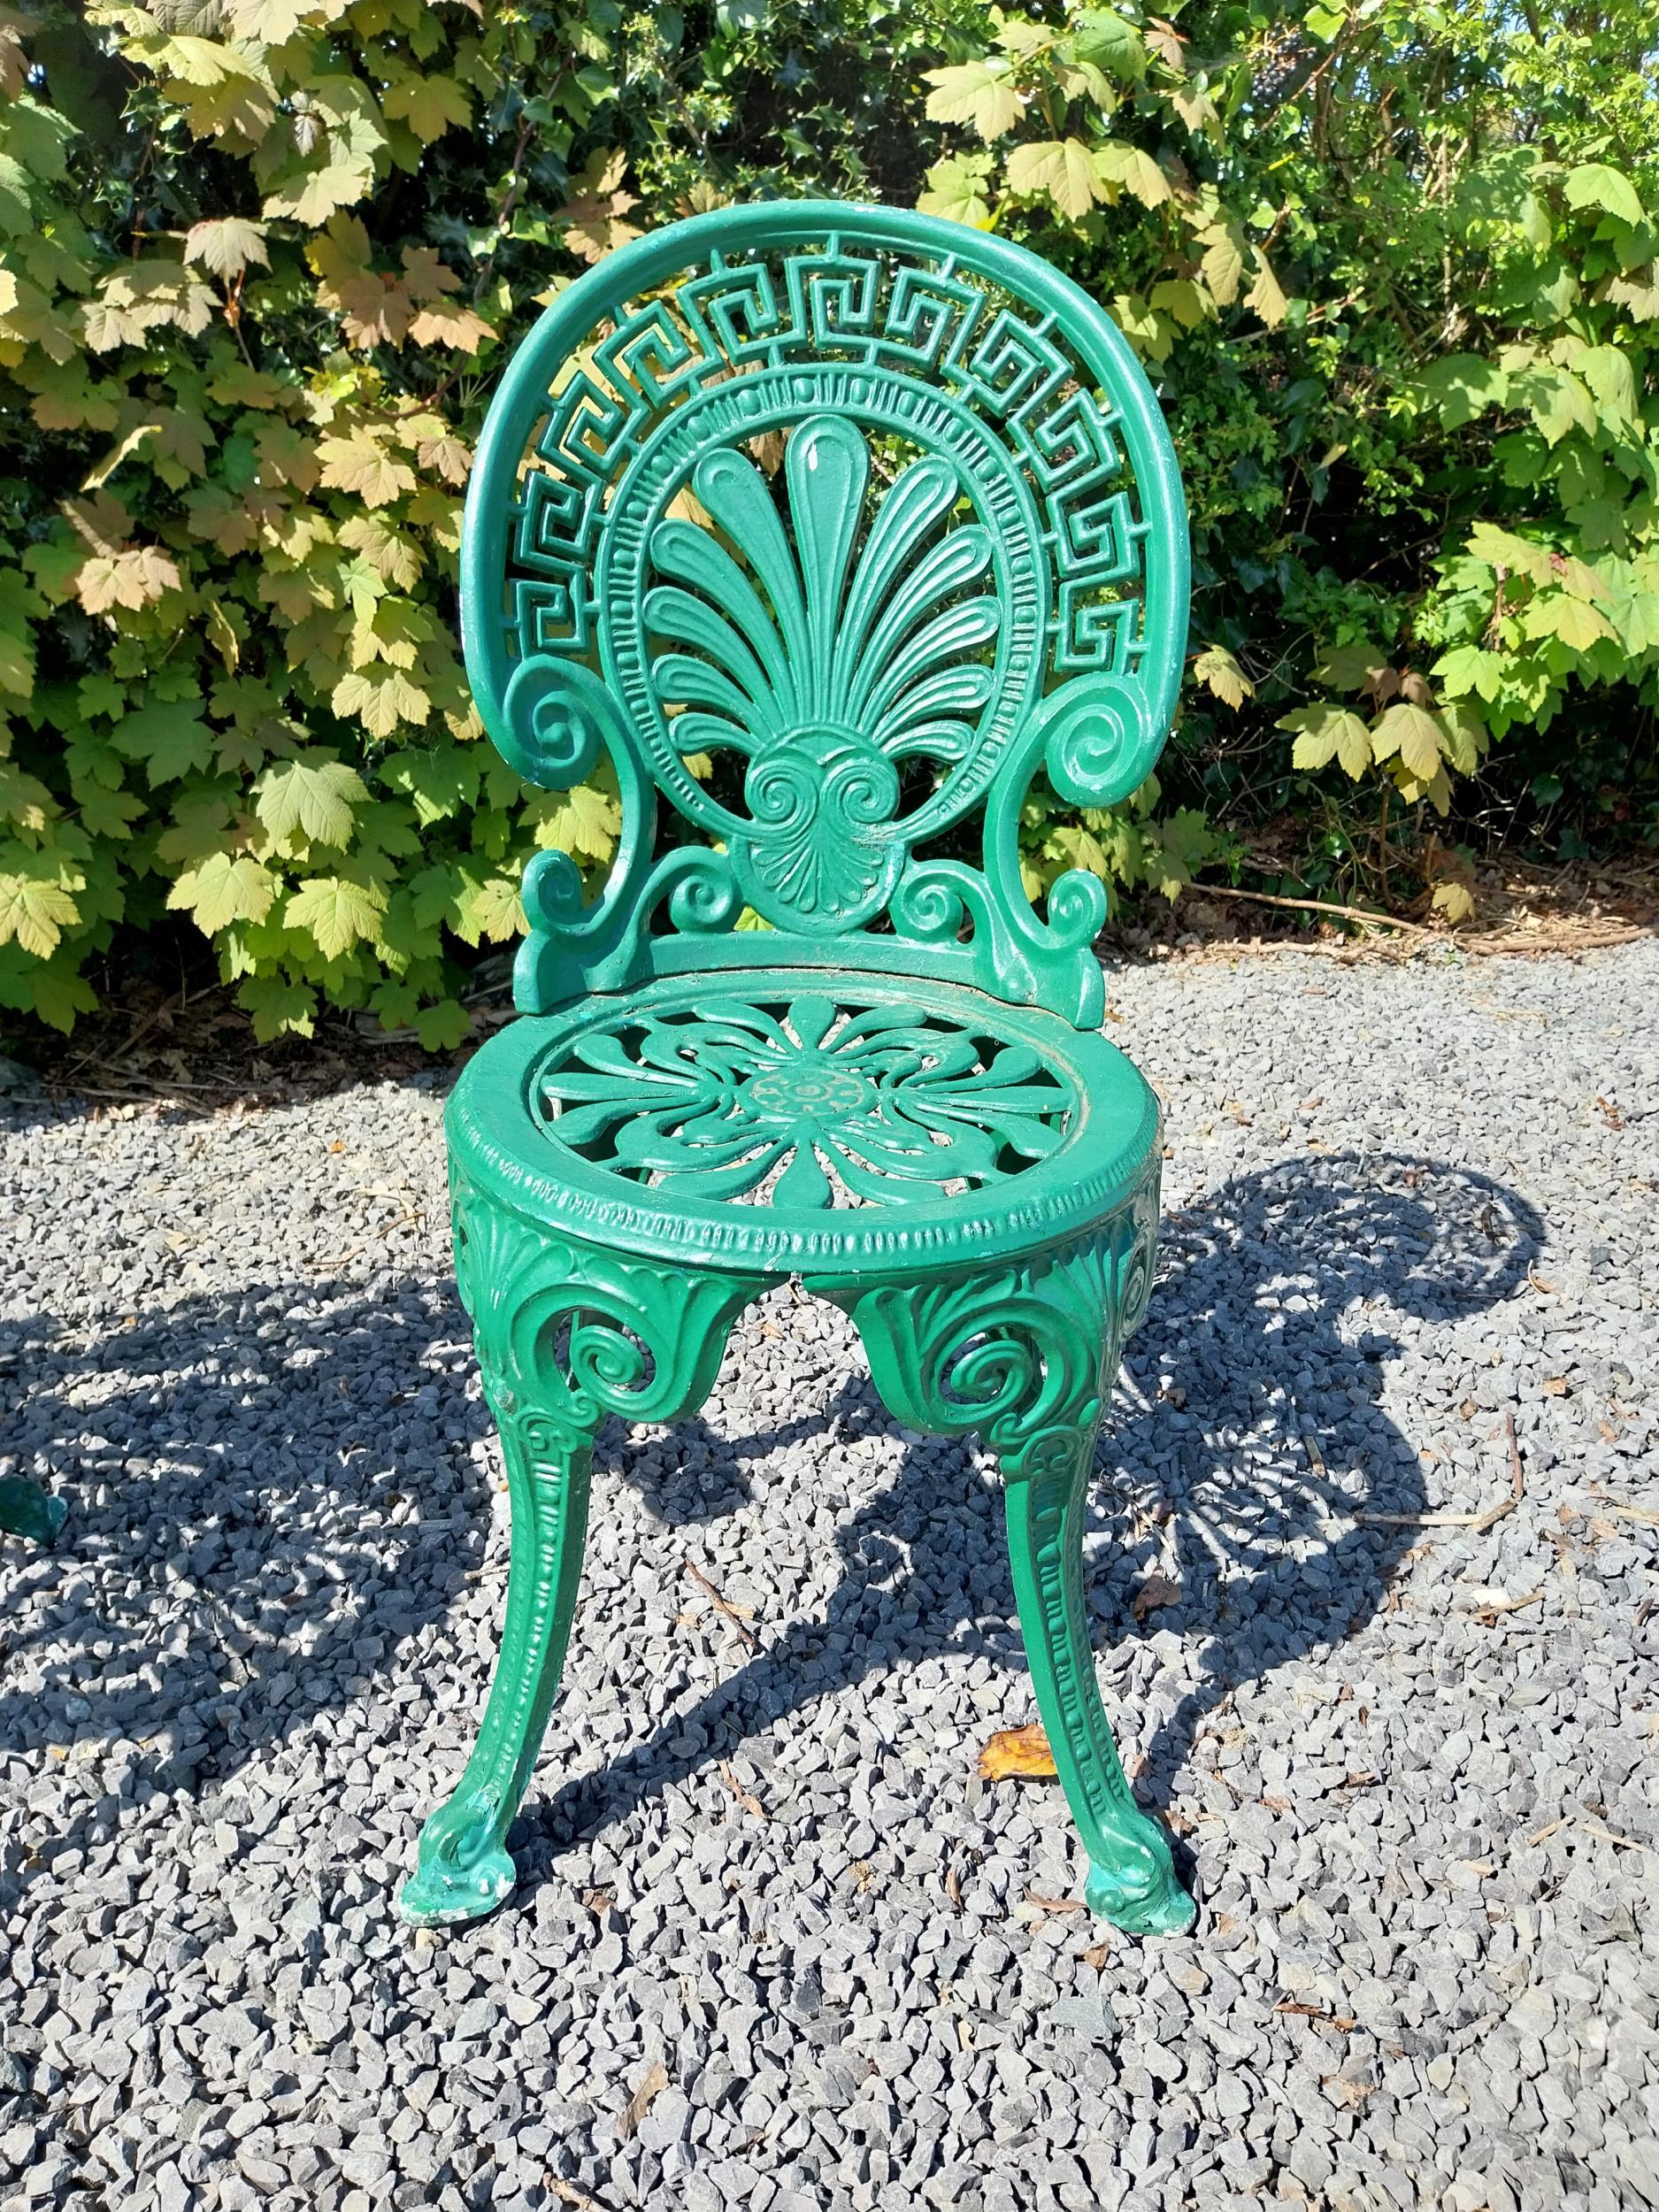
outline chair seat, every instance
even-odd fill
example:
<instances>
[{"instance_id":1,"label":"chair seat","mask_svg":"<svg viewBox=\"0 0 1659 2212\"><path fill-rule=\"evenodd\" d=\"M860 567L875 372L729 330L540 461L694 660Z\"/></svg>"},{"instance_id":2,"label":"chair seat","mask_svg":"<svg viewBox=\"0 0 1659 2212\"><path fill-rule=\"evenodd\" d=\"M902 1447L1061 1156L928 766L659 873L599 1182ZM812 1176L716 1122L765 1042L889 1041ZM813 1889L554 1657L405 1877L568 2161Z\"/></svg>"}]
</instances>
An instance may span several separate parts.
<instances>
[{"instance_id":1,"label":"chair seat","mask_svg":"<svg viewBox=\"0 0 1659 2212\"><path fill-rule=\"evenodd\" d=\"M995 1260L1061 1241L1111 1215L1142 1181L1159 1142L1159 1110L1149 1087L1116 1046L1041 1010L1010 1004L962 985L852 971L796 968L680 974L511 1025L471 1059L458 1080L447 1117L457 1164L517 1211L616 1250L749 1272L876 1276Z\"/></svg>"}]
</instances>

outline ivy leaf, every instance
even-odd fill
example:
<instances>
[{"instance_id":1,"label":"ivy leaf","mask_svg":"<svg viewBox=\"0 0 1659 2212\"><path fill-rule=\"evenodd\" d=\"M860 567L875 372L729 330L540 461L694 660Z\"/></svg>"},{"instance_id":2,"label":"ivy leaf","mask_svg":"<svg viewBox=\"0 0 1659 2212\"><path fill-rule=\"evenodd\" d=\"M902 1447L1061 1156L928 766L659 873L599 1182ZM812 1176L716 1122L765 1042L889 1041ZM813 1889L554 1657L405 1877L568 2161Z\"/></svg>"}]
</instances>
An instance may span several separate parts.
<instances>
[{"instance_id":1,"label":"ivy leaf","mask_svg":"<svg viewBox=\"0 0 1659 2212\"><path fill-rule=\"evenodd\" d=\"M181 873L168 892L167 908L190 911L202 931L210 936L235 921L264 922L280 887L279 877L250 855L220 851L209 854L196 867Z\"/></svg>"},{"instance_id":2,"label":"ivy leaf","mask_svg":"<svg viewBox=\"0 0 1659 2212\"><path fill-rule=\"evenodd\" d=\"M357 941L377 942L388 895L380 885L342 875L308 879L289 894L282 915L285 928L308 931L327 959L336 959Z\"/></svg>"},{"instance_id":3,"label":"ivy leaf","mask_svg":"<svg viewBox=\"0 0 1659 2212\"><path fill-rule=\"evenodd\" d=\"M987 143L1002 137L1015 127L1025 106L1025 97L1016 88L1010 64L999 57L926 72L923 79L933 88L926 101L926 114L930 120L970 125Z\"/></svg>"},{"instance_id":4,"label":"ivy leaf","mask_svg":"<svg viewBox=\"0 0 1659 2212\"><path fill-rule=\"evenodd\" d=\"M254 786L256 813L274 844L285 845L297 831L315 843L344 847L351 835L355 803L368 800L368 790L355 770L328 755L301 756L267 769Z\"/></svg>"},{"instance_id":5,"label":"ivy leaf","mask_svg":"<svg viewBox=\"0 0 1659 2212\"><path fill-rule=\"evenodd\" d=\"M198 262L220 279L228 280L240 274L251 264L268 266L265 224L235 217L198 222L191 226L186 235L184 257L187 262Z\"/></svg>"},{"instance_id":6,"label":"ivy leaf","mask_svg":"<svg viewBox=\"0 0 1659 2212\"><path fill-rule=\"evenodd\" d=\"M1083 216L1102 195L1094 157L1082 141L1070 137L1063 141L1041 142L1020 145L1010 154L1005 173L1009 189L1023 196L1046 196L1067 219L1075 220Z\"/></svg>"},{"instance_id":7,"label":"ivy leaf","mask_svg":"<svg viewBox=\"0 0 1659 2212\"><path fill-rule=\"evenodd\" d=\"M1372 754L1379 761L1398 755L1404 767L1417 780L1427 785L1440 773L1443 731L1438 718L1422 706L1402 700L1388 707L1374 724L1371 735Z\"/></svg>"}]
</instances>

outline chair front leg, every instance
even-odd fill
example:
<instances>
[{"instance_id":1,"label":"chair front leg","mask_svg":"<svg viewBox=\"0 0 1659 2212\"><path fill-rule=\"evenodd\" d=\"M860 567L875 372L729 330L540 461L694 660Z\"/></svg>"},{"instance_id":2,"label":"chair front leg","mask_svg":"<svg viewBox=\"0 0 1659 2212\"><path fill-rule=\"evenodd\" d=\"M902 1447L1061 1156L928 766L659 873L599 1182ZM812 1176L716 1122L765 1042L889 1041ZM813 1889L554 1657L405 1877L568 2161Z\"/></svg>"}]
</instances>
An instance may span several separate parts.
<instances>
[{"instance_id":1,"label":"chair front leg","mask_svg":"<svg viewBox=\"0 0 1659 2212\"><path fill-rule=\"evenodd\" d=\"M471 1182L451 1164L457 1287L472 1317L487 1395L499 1423L511 1492L511 1547L503 1637L477 1744L453 1795L424 1825L415 1870L399 1896L402 1916L417 1925L468 1920L488 1913L508 1895L517 1878L503 1842L530 1778L559 1681L578 1593L587 1521L592 1437L608 1413L635 1422L670 1422L703 1402L714 1381L733 1319L764 1281L624 1258L543 1231Z\"/></svg>"},{"instance_id":2,"label":"chair front leg","mask_svg":"<svg viewBox=\"0 0 1659 2212\"><path fill-rule=\"evenodd\" d=\"M1138 1203L1088 1240L1029 1261L941 1281L872 1288L826 1284L821 1287L851 1310L865 1343L876 1384L890 1409L910 1425L943 1434L980 1431L1003 1470L1012 1574L1037 1701L1067 1801L1089 1855L1087 1901L1115 1925L1137 1933L1176 1933L1193 1924L1195 1907L1176 1881L1168 1839L1160 1825L1134 1803L1100 1699L1083 1596L1082 1538L1093 1449L1125 1326L1140 1317L1151 1258L1146 1206Z\"/></svg>"},{"instance_id":3,"label":"chair front leg","mask_svg":"<svg viewBox=\"0 0 1659 2212\"><path fill-rule=\"evenodd\" d=\"M1083 1591L1082 1538L1098 1418L1049 1430L1023 1451L1002 1455L1011 1573L1038 1707L1067 1801L1089 1856L1085 1897L1091 1909L1121 1929L1141 1934L1180 1933L1194 1924L1195 1906L1176 1880L1168 1840L1160 1826L1137 1806L1122 1766L1099 1693Z\"/></svg>"},{"instance_id":4,"label":"chair front leg","mask_svg":"<svg viewBox=\"0 0 1659 2212\"><path fill-rule=\"evenodd\" d=\"M450 1800L426 1820L419 1838L417 1869L401 1891L399 1911L413 1925L458 1922L488 1914L512 1891L517 1875L503 1842L534 1766L561 1674L579 1588L588 1515L592 1433L566 1426L545 1409L506 1408L492 1392L508 1474L511 1517L509 1584L502 1640L479 1739Z\"/></svg>"}]
</instances>

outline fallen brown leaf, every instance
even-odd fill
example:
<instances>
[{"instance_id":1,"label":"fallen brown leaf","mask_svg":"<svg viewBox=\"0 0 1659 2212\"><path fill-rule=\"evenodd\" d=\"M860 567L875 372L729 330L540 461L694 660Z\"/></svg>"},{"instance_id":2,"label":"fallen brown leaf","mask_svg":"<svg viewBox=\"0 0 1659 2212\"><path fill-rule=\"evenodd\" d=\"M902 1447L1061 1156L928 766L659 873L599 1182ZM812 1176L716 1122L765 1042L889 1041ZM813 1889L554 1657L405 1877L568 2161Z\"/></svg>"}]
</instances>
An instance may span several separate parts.
<instances>
[{"instance_id":1,"label":"fallen brown leaf","mask_svg":"<svg viewBox=\"0 0 1659 2212\"><path fill-rule=\"evenodd\" d=\"M618 2124L617 2135L618 2143L627 2141L637 2130L653 2101L669 2084L669 2076L665 2066L659 2058L653 2062L635 2088Z\"/></svg>"},{"instance_id":2,"label":"fallen brown leaf","mask_svg":"<svg viewBox=\"0 0 1659 2212\"><path fill-rule=\"evenodd\" d=\"M1148 1613L1179 1603L1184 1595L1180 1584L1158 1572L1148 1575L1139 1589L1132 1604L1132 1613L1136 1619L1144 1619Z\"/></svg>"},{"instance_id":3,"label":"fallen brown leaf","mask_svg":"<svg viewBox=\"0 0 1659 2212\"><path fill-rule=\"evenodd\" d=\"M761 1819L767 1818L765 1808L758 1798L741 1783L729 1762L722 1761L718 1768L719 1778L744 1810Z\"/></svg>"},{"instance_id":4,"label":"fallen brown leaf","mask_svg":"<svg viewBox=\"0 0 1659 2212\"><path fill-rule=\"evenodd\" d=\"M1048 1897L1029 1889L1025 1893L1026 1901L1044 1912L1057 1914L1088 1910L1087 1901L1081 1898L1056 1899Z\"/></svg>"},{"instance_id":5,"label":"fallen brown leaf","mask_svg":"<svg viewBox=\"0 0 1659 2212\"><path fill-rule=\"evenodd\" d=\"M1354 2109L1363 2105L1375 2092L1376 2085L1368 2081L1346 2079L1339 2075L1322 2078L1321 2085L1333 2101Z\"/></svg>"},{"instance_id":6,"label":"fallen brown leaf","mask_svg":"<svg viewBox=\"0 0 1659 2212\"><path fill-rule=\"evenodd\" d=\"M604 2212L598 2201L572 2183L563 2177L550 2175L544 2176L544 2186L558 2201L573 2208L573 2212Z\"/></svg>"},{"instance_id":7,"label":"fallen brown leaf","mask_svg":"<svg viewBox=\"0 0 1659 2212\"><path fill-rule=\"evenodd\" d=\"M1018 1729L998 1732L990 1738L979 1755L978 1771L982 1779L994 1782L1012 1778L1052 1778L1058 1772L1042 1726L1034 1723Z\"/></svg>"}]
</instances>

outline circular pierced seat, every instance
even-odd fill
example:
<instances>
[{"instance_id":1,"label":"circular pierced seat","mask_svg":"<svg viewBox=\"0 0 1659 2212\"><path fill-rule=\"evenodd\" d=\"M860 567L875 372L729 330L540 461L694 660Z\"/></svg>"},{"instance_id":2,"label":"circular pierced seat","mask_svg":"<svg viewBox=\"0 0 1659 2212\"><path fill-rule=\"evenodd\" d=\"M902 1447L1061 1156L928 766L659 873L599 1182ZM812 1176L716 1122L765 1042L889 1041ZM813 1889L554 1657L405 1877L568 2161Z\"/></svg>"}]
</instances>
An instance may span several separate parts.
<instances>
[{"instance_id":1,"label":"circular pierced seat","mask_svg":"<svg viewBox=\"0 0 1659 2212\"><path fill-rule=\"evenodd\" d=\"M1157 1105L1147 1083L1114 1045L1039 1009L1016 1008L951 983L834 972L758 970L682 975L512 1025L469 1063L449 1108L457 1163L500 1198L553 1226L631 1251L757 1271L807 1274L907 1271L933 1260L986 1261L1072 1236L1117 1210L1145 1177L1157 1141Z\"/></svg>"}]
</instances>

